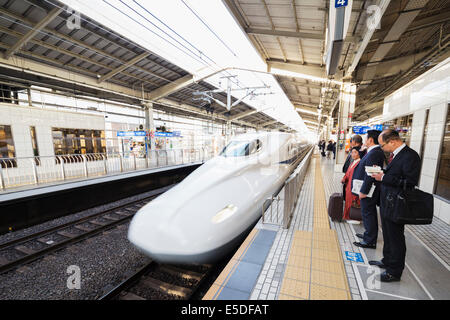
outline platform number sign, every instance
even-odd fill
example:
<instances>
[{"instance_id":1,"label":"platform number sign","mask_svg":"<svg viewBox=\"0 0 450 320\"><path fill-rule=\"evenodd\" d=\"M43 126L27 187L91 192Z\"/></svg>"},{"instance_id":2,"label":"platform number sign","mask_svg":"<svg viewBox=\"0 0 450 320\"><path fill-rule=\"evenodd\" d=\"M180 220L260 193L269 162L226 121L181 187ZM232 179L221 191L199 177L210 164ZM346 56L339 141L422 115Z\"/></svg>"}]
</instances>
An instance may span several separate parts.
<instances>
[{"instance_id":1,"label":"platform number sign","mask_svg":"<svg viewBox=\"0 0 450 320\"><path fill-rule=\"evenodd\" d=\"M348 4L348 0L335 0L335 8L344 7L346 7Z\"/></svg>"}]
</instances>

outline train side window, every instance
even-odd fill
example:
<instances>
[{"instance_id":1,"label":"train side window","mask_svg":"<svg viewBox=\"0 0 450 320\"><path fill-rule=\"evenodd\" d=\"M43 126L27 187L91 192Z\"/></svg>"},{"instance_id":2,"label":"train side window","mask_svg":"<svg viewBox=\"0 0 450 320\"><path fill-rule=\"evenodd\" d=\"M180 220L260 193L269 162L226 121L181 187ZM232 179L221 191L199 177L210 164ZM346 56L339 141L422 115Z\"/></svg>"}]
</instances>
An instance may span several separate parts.
<instances>
[{"instance_id":1,"label":"train side window","mask_svg":"<svg viewBox=\"0 0 450 320\"><path fill-rule=\"evenodd\" d=\"M435 190L435 194L449 201L450 201L450 105L448 109L443 140L439 158L438 168Z\"/></svg>"},{"instance_id":2,"label":"train side window","mask_svg":"<svg viewBox=\"0 0 450 320\"><path fill-rule=\"evenodd\" d=\"M262 145L261 141L258 139L251 141L231 141L223 150L220 155L226 157L235 157L248 156L257 152L261 149Z\"/></svg>"},{"instance_id":3,"label":"train side window","mask_svg":"<svg viewBox=\"0 0 450 320\"><path fill-rule=\"evenodd\" d=\"M248 147L246 151L246 155L250 155L255 153L259 151L261 148L261 142L258 138L257 140L251 141L248 145Z\"/></svg>"}]
</instances>

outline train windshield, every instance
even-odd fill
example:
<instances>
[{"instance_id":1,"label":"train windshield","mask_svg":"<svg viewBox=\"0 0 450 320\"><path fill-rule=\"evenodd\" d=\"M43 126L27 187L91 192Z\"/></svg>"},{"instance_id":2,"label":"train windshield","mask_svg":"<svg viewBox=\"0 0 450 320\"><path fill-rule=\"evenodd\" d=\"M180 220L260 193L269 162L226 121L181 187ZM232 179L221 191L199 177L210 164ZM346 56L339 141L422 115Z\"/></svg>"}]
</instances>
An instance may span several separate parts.
<instances>
[{"instance_id":1,"label":"train windshield","mask_svg":"<svg viewBox=\"0 0 450 320\"><path fill-rule=\"evenodd\" d=\"M261 146L261 141L257 139L258 140L248 141L231 141L223 150L220 154L221 156L228 157L236 157L247 156L252 154L255 153L260 150Z\"/></svg>"}]
</instances>

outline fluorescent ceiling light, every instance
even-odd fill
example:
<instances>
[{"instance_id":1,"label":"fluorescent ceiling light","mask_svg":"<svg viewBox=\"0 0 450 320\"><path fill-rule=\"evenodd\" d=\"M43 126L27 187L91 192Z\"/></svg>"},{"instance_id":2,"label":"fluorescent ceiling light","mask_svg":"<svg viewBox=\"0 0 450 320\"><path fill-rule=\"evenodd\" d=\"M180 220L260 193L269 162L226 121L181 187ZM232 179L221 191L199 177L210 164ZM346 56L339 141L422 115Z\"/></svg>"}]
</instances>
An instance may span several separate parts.
<instances>
[{"instance_id":1,"label":"fluorescent ceiling light","mask_svg":"<svg viewBox=\"0 0 450 320\"><path fill-rule=\"evenodd\" d=\"M314 125L318 125L318 123L313 121L307 120L302 120L306 123L309 123Z\"/></svg>"},{"instance_id":2,"label":"fluorescent ceiling light","mask_svg":"<svg viewBox=\"0 0 450 320\"><path fill-rule=\"evenodd\" d=\"M309 114L313 115L320 116L321 113L319 113L303 109L299 108L296 108L297 111L302 113Z\"/></svg>"},{"instance_id":3,"label":"fluorescent ceiling light","mask_svg":"<svg viewBox=\"0 0 450 320\"><path fill-rule=\"evenodd\" d=\"M342 83L344 82L329 79L327 78L323 78L309 75L291 71L275 68L271 68L270 70L273 74L290 77L299 78L308 80L321 83L330 83L340 85L344 84Z\"/></svg>"}]
</instances>

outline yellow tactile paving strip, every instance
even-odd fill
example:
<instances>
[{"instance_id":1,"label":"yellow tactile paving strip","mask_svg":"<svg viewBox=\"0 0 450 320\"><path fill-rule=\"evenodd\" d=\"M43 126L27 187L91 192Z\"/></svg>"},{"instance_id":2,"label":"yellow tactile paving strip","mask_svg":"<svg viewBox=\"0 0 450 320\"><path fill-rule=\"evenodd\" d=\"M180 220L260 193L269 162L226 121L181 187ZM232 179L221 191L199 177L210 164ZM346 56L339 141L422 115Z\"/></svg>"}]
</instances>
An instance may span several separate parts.
<instances>
[{"instance_id":1,"label":"yellow tactile paving strip","mask_svg":"<svg viewBox=\"0 0 450 320\"><path fill-rule=\"evenodd\" d=\"M250 247L252 243L256 237L260 229L253 229L242 244L238 250L233 256L214 283L207 292L202 299L205 300L215 300L220 294L222 290L231 277L235 271L240 261Z\"/></svg>"},{"instance_id":2,"label":"yellow tactile paving strip","mask_svg":"<svg viewBox=\"0 0 450 320\"><path fill-rule=\"evenodd\" d=\"M329 223L325 193L320 166L320 159L316 157L315 181L314 194L314 206L313 231L295 231L285 272L280 292L278 296L278 300L300 300L304 299L315 300L350 300L351 296L336 231L331 229Z\"/></svg>"}]
</instances>

